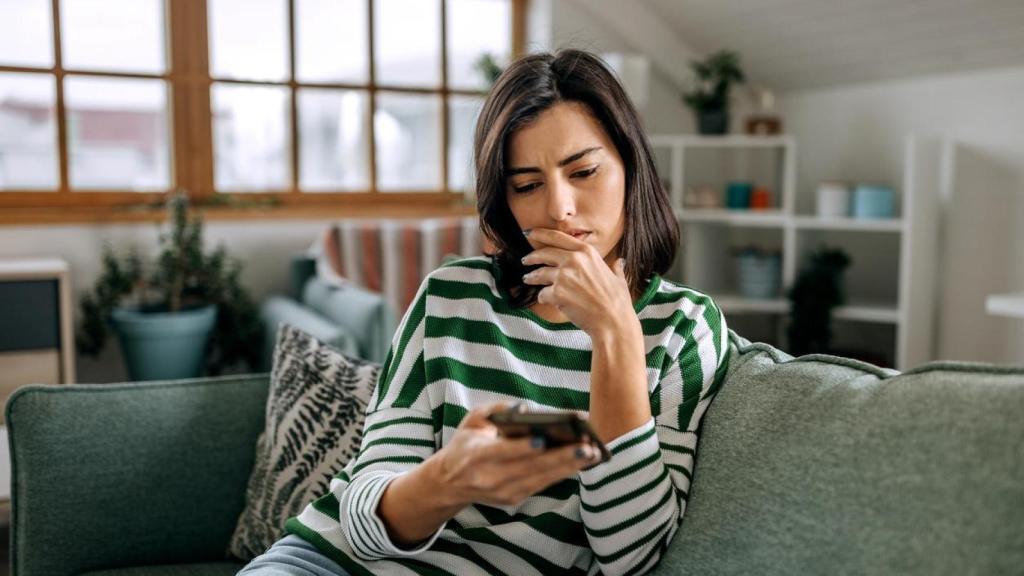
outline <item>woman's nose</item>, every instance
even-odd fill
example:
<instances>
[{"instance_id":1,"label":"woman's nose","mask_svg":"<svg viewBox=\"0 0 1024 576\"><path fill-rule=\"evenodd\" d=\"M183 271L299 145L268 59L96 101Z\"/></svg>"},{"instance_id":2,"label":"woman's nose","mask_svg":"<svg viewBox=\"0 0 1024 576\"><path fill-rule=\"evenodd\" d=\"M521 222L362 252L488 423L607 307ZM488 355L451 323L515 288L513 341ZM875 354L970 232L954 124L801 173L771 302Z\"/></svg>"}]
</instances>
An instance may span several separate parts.
<instances>
[{"instance_id":1,"label":"woman's nose","mask_svg":"<svg viewBox=\"0 0 1024 576\"><path fill-rule=\"evenodd\" d=\"M557 177L549 187L548 204L548 211L551 218L557 221L563 220L568 217L574 215L576 210L575 205L574 188L568 183Z\"/></svg>"}]
</instances>

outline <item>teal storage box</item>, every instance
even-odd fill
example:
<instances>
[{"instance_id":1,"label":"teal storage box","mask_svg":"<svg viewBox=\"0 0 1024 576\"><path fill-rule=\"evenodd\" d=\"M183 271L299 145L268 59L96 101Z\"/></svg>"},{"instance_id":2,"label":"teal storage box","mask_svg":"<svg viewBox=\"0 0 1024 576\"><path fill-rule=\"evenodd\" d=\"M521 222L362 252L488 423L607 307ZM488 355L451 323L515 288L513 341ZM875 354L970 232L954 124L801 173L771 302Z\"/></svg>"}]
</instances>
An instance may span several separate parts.
<instances>
[{"instance_id":1,"label":"teal storage box","mask_svg":"<svg viewBox=\"0 0 1024 576\"><path fill-rule=\"evenodd\" d=\"M853 190L851 214L855 218L894 218L895 193L891 188L877 185L859 185Z\"/></svg>"}]
</instances>

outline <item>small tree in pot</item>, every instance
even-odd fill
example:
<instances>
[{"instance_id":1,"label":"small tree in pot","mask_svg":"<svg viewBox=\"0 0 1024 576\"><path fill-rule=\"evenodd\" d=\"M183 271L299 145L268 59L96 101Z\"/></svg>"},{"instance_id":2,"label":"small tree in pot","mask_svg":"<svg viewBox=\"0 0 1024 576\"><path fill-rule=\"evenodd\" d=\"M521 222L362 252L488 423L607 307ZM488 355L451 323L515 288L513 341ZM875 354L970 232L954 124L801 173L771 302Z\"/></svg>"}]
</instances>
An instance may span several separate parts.
<instances>
[{"instance_id":1,"label":"small tree in pot","mask_svg":"<svg viewBox=\"0 0 1024 576\"><path fill-rule=\"evenodd\" d=\"M81 321L76 337L79 350L90 356L97 356L104 348L111 324L120 338L131 378L137 380L194 377L204 373L219 374L226 368L244 362L250 370L258 366L262 337L262 329L255 302L239 281L240 263L228 257L223 245L208 253L203 250L202 220L197 214L190 219L186 194L171 195L167 203L171 228L159 235L160 250L151 271L147 269L136 249L121 258L107 245L104 250L102 271L92 290L81 297Z\"/></svg>"},{"instance_id":2,"label":"small tree in pot","mask_svg":"<svg viewBox=\"0 0 1024 576\"><path fill-rule=\"evenodd\" d=\"M788 327L789 353L795 356L814 353L831 353L832 327L832 313L835 308L844 304L846 299L843 284L843 273L852 262L849 256L843 249L822 247L812 254L808 264L798 275L787 295L791 303L790 322Z\"/></svg>"},{"instance_id":3,"label":"small tree in pot","mask_svg":"<svg viewBox=\"0 0 1024 576\"><path fill-rule=\"evenodd\" d=\"M689 63L695 77L695 82L691 89L683 93L683 101L695 112L699 134L718 135L729 133L729 97L732 84L745 82L745 76L740 66L739 57L735 52L723 50L710 55L703 61L694 60Z\"/></svg>"}]
</instances>

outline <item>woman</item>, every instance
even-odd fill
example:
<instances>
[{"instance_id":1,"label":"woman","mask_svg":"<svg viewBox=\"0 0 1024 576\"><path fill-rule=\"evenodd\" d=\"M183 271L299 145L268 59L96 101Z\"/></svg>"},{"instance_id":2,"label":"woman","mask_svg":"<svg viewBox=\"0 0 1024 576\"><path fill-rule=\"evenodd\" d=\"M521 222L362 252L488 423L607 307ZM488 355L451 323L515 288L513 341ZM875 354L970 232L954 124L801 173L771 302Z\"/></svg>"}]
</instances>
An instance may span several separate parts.
<instances>
[{"instance_id":1,"label":"woman","mask_svg":"<svg viewBox=\"0 0 1024 576\"><path fill-rule=\"evenodd\" d=\"M504 71L483 105L474 139L481 228L496 248L495 255L451 262L428 275L399 327L369 408L361 450L332 483L331 491L286 523L287 536L247 567L241 574L612 574L643 573L655 565L676 532L686 505L699 423L725 372L725 318L707 296L661 278L676 254L678 228L635 111L619 83L599 59L582 51L526 56ZM589 443L547 449L541 438L501 438L486 416L514 404L536 411L575 411L585 415L614 456L601 464Z\"/></svg>"}]
</instances>

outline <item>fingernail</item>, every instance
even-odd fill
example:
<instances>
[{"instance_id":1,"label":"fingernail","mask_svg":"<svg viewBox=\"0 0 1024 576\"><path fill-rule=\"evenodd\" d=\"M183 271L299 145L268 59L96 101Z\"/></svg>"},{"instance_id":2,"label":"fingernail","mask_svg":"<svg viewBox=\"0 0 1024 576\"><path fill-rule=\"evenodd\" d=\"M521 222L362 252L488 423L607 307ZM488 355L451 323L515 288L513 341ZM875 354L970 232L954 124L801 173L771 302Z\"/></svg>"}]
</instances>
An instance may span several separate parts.
<instances>
[{"instance_id":1,"label":"fingernail","mask_svg":"<svg viewBox=\"0 0 1024 576\"><path fill-rule=\"evenodd\" d=\"M535 436L531 438L531 447L535 449L543 449L545 445L545 439L540 436Z\"/></svg>"},{"instance_id":2,"label":"fingernail","mask_svg":"<svg viewBox=\"0 0 1024 576\"><path fill-rule=\"evenodd\" d=\"M524 237L528 237L529 235L532 231L532 229L523 229L522 232L524 236Z\"/></svg>"}]
</instances>

